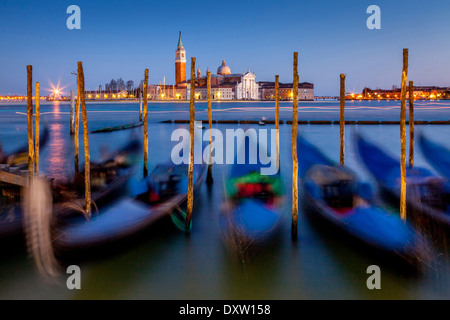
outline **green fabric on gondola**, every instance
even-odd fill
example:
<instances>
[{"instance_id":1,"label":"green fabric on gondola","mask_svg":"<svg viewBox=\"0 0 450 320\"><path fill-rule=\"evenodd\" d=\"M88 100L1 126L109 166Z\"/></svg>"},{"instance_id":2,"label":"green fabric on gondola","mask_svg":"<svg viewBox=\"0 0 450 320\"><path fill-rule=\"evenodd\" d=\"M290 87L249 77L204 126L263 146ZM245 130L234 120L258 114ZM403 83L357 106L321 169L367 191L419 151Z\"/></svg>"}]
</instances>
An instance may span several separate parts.
<instances>
[{"instance_id":1,"label":"green fabric on gondola","mask_svg":"<svg viewBox=\"0 0 450 320\"><path fill-rule=\"evenodd\" d=\"M234 197L238 191L236 187L239 184L249 184L266 183L272 185L273 191L276 196L283 195L284 192L282 183L280 178L278 175L274 176L262 175L258 172L253 172L244 176L227 180L226 185L226 190L229 197Z\"/></svg>"},{"instance_id":2,"label":"green fabric on gondola","mask_svg":"<svg viewBox=\"0 0 450 320\"><path fill-rule=\"evenodd\" d=\"M184 232L190 232L192 227L192 220L190 221L190 225L188 230L186 227L186 217L187 215L185 211L180 208L177 208L172 212L170 216L175 226L180 230Z\"/></svg>"}]
</instances>

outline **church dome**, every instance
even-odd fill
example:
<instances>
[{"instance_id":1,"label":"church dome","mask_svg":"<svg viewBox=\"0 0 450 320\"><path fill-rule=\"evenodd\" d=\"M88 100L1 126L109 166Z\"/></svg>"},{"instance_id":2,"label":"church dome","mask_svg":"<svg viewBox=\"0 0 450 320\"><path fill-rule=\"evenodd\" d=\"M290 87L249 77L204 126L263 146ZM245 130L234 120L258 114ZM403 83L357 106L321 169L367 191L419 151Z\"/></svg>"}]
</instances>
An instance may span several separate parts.
<instances>
[{"instance_id":1,"label":"church dome","mask_svg":"<svg viewBox=\"0 0 450 320\"><path fill-rule=\"evenodd\" d=\"M225 60L223 60L221 65L217 70L217 74L222 75L227 75L231 74L231 72L230 68L226 65Z\"/></svg>"}]
</instances>

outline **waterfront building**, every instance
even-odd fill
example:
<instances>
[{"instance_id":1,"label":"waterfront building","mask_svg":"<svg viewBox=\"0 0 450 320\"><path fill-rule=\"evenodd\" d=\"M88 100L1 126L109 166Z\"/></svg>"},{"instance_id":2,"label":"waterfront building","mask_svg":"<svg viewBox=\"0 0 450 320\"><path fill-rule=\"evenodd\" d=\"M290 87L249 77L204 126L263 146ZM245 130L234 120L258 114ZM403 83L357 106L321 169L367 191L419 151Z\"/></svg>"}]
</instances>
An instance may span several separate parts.
<instances>
[{"instance_id":1,"label":"waterfront building","mask_svg":"<svg viewBox=\"0 0 450 320\"><path fill-rule=\"evenodd\" d=\"M227 65L224 59L218 68L216 74L211 74L211 99L218 100L255 100L259 99L259 87L255 80L256 79L255 75L249 70L245 73L231 73L231 68ZM197 70L196 85L196 99L201 99L199 100L207 99L206 87L207 77L206 75L202 77L201 74L200 69ZM186 91L187 91L186 95L187 99L190 99L190 86L187 86ZM185 82L188 84L190 80Z\"/></svg>"},{"instance_id":2,"label":"waterfront building","mask_svg":"<svg viewBox=\"0 0 450 320\"><path fill-rule=\"evenodd\" d=\"M260 99L263 100L275 100L275 82L258 82ZM298 100L314 100L314 84L306 82L298 84ZM280 101L291 100L293 99L293 83L279 83L279 97Z\"/></svg>"},{"instance_id":3,"label":"waterfront building","mask_svg":"<svg viewBox=\"0 0 450 320\"><path fill-rule=\"evenodd\" d=\"M364 88L361 94L357 95L353 93L347 94L346 98L351 99L401 99L401 89L397 87L393 87L392 89L377 89L373 90L369 88ZM449 96L450 88L446 87L428 86L414 86L414 93L413 91L414 98L418 100L423 99L427 100L430 99L444 99ZM407 86L406 90L407 97L409 97L409 86Z\"/></svg>"}]
</instances>

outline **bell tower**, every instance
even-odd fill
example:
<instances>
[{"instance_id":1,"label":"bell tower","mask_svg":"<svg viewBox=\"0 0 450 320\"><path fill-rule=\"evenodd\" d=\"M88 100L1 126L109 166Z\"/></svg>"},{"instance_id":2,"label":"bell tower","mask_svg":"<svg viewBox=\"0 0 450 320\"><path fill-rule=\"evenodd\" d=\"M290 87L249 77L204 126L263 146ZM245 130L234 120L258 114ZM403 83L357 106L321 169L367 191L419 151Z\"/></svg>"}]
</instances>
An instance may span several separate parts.
<instances>
[{"instance_id":1,"label":"bell tower","mask_svg":"<svg viewBox=\"0 0 450 320\"><path fill-rule=\"evenodd\" d=\"M177 48L175 58L175 82L178 87L182 86L186 84L180 84L186 80L186 55L182 41L181 36L181 32L180 30Z\"/></svg>"}]
</instances>

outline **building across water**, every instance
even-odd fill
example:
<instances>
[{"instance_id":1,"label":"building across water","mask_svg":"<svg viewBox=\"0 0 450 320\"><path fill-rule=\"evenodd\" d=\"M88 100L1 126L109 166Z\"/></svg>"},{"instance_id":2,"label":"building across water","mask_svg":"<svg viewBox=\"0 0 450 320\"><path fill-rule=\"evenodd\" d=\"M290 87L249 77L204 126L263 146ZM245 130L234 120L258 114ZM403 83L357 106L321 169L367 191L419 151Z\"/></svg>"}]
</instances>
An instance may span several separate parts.
<instances>
[{"instance_id":1,"label":"building across water","mask_svg":"<svg viewBox=\"0 0 450 320\"><path fill-rule=\"evenodd\" d=\"M245 72L237 73L232 73L230 68L223 59L222 62L217 69L217 73L211 73L211 100L275 100L275 87L274 82L269 82L265 81L257 82L255 73L249 69ZM191 95L190 83L190 79L187 79L186 68L186 53L180 31L175 55L175 84L170 85L162 84L149 84L148 89L147 98L151 100L189 100ZM133 90L133 93L119 92L86 92L86 99L92 99L113 100L130 98L134 99L139 97L142 87L141 85L140 88ZM207 100L207 71L203 76L199 67L195 79L195 99L200 100ZM314 84L305 82L299 84L298 91L298 96L299 100L314 100ZM293 83L280 83L280 100L292 100L293 96Z\"/></svg>"}]
</instances>

